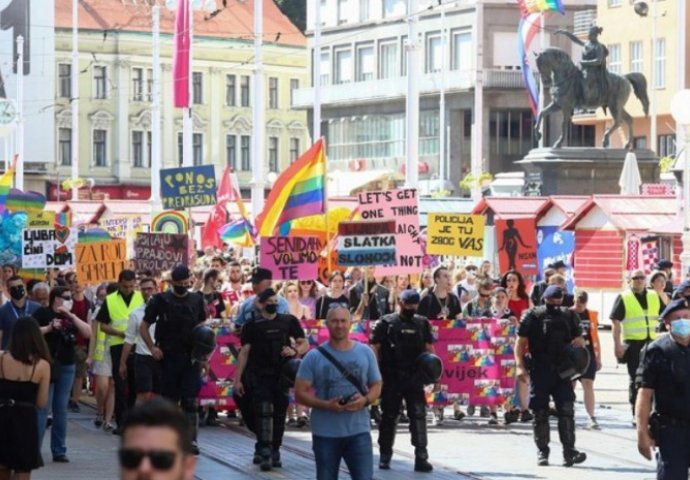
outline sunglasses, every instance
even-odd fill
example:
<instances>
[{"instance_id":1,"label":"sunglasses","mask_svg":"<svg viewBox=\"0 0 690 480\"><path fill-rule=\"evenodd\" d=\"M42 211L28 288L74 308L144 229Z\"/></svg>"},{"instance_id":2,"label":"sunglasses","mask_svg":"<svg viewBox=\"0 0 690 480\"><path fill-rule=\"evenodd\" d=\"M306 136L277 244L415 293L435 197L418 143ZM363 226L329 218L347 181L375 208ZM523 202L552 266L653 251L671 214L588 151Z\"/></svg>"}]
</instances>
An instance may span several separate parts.
<instances>
[{"instance_id":1,"label":"sunglasses","mask_svg":"<svg viewBox=\"0 0 690 480\"><path fill-rule=\"evenodd\" d=\"M636 276L631 278L634 280L645 280L646 277L644 276Z\"/></svg>"},{"instance_id":2,"label":"sunglasses","mask_svg":"<svg viewBox=\"0 0 690 480\"><path fill-rule=\"evenodd\" d=\"M173 466L177 456L177 452L164 450L157 450L145 451L138 449L131 449L123 448L119 450L119 460L122 467L126 469L134 469L138 468L145 457L148 457L151 464L154 469L162 471L170 470Z\"/></svg>"},{"instance_id":3,"label":"sunglasses","mask_svg":"<svg viewBox=\"0 0 690 480\"><path fill-rule=\"evenodd\" d=\"M486 294L478 293L479 297L483 298L487 298L491 297L491 294Z\"/></svg>"},{"instance_id":4,"label":"sunglasses","mask_svg":"<svg viewBox=\"0 0 690 480\"><path fill-rule=\"evenodd\" d=\"M72 297L70 296L61 296L60 298L63 300L68 301L72 300Z\"/></svg>"}]
</instances>

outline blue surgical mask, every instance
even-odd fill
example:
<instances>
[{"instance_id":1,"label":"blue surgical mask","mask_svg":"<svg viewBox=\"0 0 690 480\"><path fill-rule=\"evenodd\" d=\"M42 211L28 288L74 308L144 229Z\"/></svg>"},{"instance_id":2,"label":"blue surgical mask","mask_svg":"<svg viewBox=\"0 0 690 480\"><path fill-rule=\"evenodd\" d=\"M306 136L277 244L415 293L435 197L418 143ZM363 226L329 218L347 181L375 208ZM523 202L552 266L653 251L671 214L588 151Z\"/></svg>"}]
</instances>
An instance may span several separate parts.
<instances>
[{"instance_id":1,"label":"blue surgical mask","mask_svg":"<svg viewBox=\"0 0 690 480\"><path fill-rule=\"evenodd\" d=\"M685 338L690 337L690 319L675 319L670 324L670 330L672 334L676 336Z\"/></svg>"}]
</instances>

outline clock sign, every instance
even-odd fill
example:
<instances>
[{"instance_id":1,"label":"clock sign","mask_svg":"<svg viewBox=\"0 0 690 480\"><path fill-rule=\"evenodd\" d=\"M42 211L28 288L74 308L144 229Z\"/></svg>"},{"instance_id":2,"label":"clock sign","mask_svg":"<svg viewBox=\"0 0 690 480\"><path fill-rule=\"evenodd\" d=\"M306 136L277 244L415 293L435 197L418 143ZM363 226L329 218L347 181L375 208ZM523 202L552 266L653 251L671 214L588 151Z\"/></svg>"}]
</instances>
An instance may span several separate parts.
<instances>
[{"instance_id":1,"label":"clock sign","mask_svg":"<svg viewBox=\"0 0 690 480\"><path fill-rule=\"evenodd\" d=\"M0 99L0 125L6 125L14 122L17 116L17 110L14 101L7 99Z\"/></svg>"}]
</instances>

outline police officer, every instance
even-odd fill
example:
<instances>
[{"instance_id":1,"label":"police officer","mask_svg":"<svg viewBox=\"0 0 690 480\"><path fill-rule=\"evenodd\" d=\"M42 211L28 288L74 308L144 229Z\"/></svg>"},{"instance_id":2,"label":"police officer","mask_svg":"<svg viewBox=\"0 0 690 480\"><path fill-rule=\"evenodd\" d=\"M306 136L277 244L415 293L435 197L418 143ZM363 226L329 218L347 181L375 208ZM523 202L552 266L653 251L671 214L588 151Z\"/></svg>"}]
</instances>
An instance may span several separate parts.
<instances>
[{"instance_id":1,"label":"police officer","mask_svg":"<svg viewBox=\"0 0 690 480\"><path fill-rule=\"evenodd\" d=\"M171 273L172 289L155 295L149 300L139 330L140 337L145 343L154 359L161 361L161 389L162 395L180 404L189 421L193 436L193 449L195 454L199 453L197 441L198 413L198 396L201 384L200 376L202 364L192 359L193 341L193 331L195 326L204 322L206 318L204 301L201 294L189 291L192 285L192 274L186 266L181 265L174 268ZM156 323L155 344L151 336L149 327Z\"/></svg>"},{"instance_id":2,"label":"police officer","mask_svg":"<svg viewBox=\"0 0 690 480\"><path fill-rule=\"evenodd\" d=\"M545 291L542 298L544 305L533 308L525 313L520 323L515 351L518 379L523 382L527 382L528 374L524 356L528 345L531 356L529 375L531 380L530 407L534 412L534 437L538 450L538 465L544 466L548 465L550 433L549 420L549 398L553 397L558 415L558 428L560 440L563 446L564 466L585 462L586 454L575 449L574 401L575 396L571 379L559 375L568 365L566 350L569 345L585 347L579 320L575 313L561 307L564 294L563 288L551 284Z\"/></svg>"},{"instance_id":3,"label":"police officer","mask_svg":"<svg viewBox=\"0 0 690 480\"><path fill-rule=\"evenodd\" d=\"M639 388L636 407L638 450L648 460L652 460L652 449L658 446L657 463L657 480L687 480L690 463L690 309L685 299L675 299L665 308L661 316L670 334L661 336L643 349L636 380ZM653 399L654 413L650 415Z\"/></svg>"},{"instance_id":4,"label":"police officer","mask_svg":"<svg viewBox=\"0 0 690 480\"><path fill-rule=\"evenodd\" d=\"M234 388L236 395L243 398L246 394L250 399L243 399L245 406L251 405L253 412L243 411L243 417L248 428L256 434L257 440L254 461L264 471L282 466L279 449L282 443L288 404L288 386L281 380L281 374L284 364L294 357L306 353L308 346L304 332L297 318L289 314L278 314L278 295L271 287L258 294L256 301L257 313L241 328L241 348L235 375Z\"/></svg>"},{"instance_id":5,"label":"police officer","mask_svg":"<svg viewBox=\"0 0 690 480\"><path fill-rule=\"evenodd\" d=\"M382 418L379 428L380 463L378 468L389 469L390 465L398 415L404 398L410 423L411 442L415 449L415 471L430 472L434 469L428 461L426 421L426 401L423 382L416 370L416 360L424 352L434 352L430 322L425 318L417 314L421 296L414 290L404 290L400 296L400 313L386 315L375 325L370 342L379 360L383 381L381 400Z\"/></svg>"}]
</instances>

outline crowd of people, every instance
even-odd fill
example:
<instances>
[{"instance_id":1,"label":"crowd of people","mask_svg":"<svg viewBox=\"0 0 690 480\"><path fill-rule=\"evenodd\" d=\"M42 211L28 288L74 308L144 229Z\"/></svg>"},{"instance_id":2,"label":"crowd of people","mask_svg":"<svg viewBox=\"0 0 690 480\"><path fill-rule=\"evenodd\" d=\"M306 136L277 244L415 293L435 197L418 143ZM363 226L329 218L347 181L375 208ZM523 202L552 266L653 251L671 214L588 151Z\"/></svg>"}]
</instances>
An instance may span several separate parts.
<instances>
[{"instance_id":1,"label":"crowd of people","mask_svg":"<svg viewBox=\"0 0 690 480\"><path fill-rule=\"evenodd\" d=\"M580 383L590 428L598 430L593 383L602 364L597 312L588 309L588 295L584 290L567 291L566 263L556 262L544 271L542 280L532 284L515 268L495 276L491 262L446 263L415 275L377 277L372 266L333 272L326 280L274 281L271 271L229 251L206 250L188 267L180 265L168 272L122 270L116 283L83 286L73 270L48 269L44 278L25 281L13 265L3 265L0 299L0 431L8 432L0 442L0 479L10 470L23 480L44 463L39 451L48 427L53 462L68 462L67 412L79 412L82 392L92 392L96 405L95 427L123 436L119 459L124 472L144 467L193 470L200 413L204 424L218 424L216 407L199 408L200 377L209 364L194 355L194 326L232 324L241 342L234 382L235 415L258 437L253 461L263 470L282 467L280 452L285 425L311 426L318 479L337 478L339 461L344 458L354 479L371 479L373 462L370 428L379 425L380 468L389 469L397 422L409 423L417 472L432 472L426 437L427 423L444 423L444 408L427 406L424 393L437 381L409 373L424 369L417 360L434 351L429 320L484 318L508 319L516 328L516 394L503 405L480 406L479 413L491 425L502 423L533 422L538 465L549 465L549 415L557 415L565 466L583 462L587 455L575 449L574 386ZM670 261L660 261L655 272L632 271L629 288L620 293L610 314L616 358L628 367L633 424L644 421L651 389L658 388L658 376L643 375L644 349L669 323L664 311L690 295L690 281L673 287ZM154 452L141 444L143 436L126 434L148 424L147 415L159 418L161 428L174 431L171 444ZM574 376L562 375L561 356L566 346L588 351L588 367ZM320 348L309 351L304 322L324 319L330 337ZM368 347L349 338L353 322L375 321ZM474 414L477 406L452 404L454 420ZM179 407L159 402L151 406L148 402L161 395ZM290 407L287 392L294 387L297 405ZM163 411L180 413L161 421Z\"/></svg>"}]
</instances>

